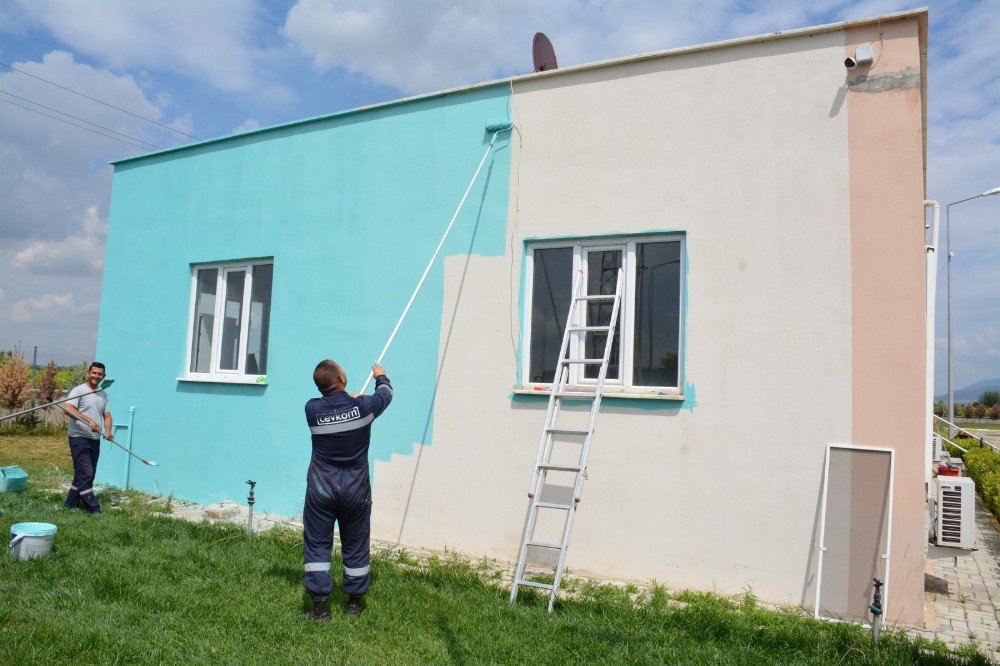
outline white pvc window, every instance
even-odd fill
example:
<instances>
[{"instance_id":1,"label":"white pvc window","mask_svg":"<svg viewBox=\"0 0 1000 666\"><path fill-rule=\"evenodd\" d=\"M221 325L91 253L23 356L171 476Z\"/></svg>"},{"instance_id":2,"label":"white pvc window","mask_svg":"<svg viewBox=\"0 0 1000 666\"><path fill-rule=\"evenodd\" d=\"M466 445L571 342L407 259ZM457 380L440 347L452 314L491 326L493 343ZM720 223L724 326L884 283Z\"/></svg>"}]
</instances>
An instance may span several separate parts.
<instances>
[{"instance_id":1,"label":"white pvc window","mask_svg":"<svg viewBox=\"0 0 1000 666\"><path fill-rule=\"evenodd\" d=\"M185 378L212 381L257 381L267 374L267 366L273 261L267 260L253 262L197 265L192 267L192 294Z\"/></svg>"},{"instance_id":2,"label":"white pvc window","mask_svg":"<svg viewBox=\"0 0 1000 666\"><path fill-rule=\"evenodd\" d=\"M527 245L527 310L525 321L522 374L524 384L548 384L552 382L576 273L581 270L587 295L613 294L619 267L624 269L625 283L604 390L679 393L683 380L682 348L683 266L683 237L678 235L656 235L627 238L540 242ZM587 332L571 339L571 356L594 358L602 356L607 333ZM608 325L612 308L611 303L595 302L587 305L586 321L587 325ZM596 382L597 366L570 365L569 384L582 385Z\"/></svg>"}]
</instances>

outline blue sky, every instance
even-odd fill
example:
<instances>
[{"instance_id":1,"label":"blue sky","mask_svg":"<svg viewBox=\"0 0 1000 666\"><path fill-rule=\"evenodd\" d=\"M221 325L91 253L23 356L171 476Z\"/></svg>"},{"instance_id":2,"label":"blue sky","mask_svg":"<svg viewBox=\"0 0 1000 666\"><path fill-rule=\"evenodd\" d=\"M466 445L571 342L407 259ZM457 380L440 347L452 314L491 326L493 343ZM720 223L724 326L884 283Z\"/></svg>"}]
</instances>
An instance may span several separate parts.
<instances>
[{"instance_id":1,"label":"blue sky","mask_svg":"<svg viewBox=\"0 0 1000 666\"><path fill-rule=\"evenodd\" d=\"M638 0L465 1L427 0L312 0L260 2L249 0L5 0L0 6L0 61L37 77L0 67L0 349L15 345L87 351L94 349L111 180L108 161L145 152L133 146L38 114L37 110L83 125L62 112L142 142L168 147L229 133L531 71L531 36L541 30L551 38L562 66L695 44L871 16L922 6L893 0L789 2L785 0ZM1000 186L1000 2L930 2L928 196L945 204ZM952 207L954 372L956 389L983 379L1000 378L1000 195L971 201ZM944 298L938 303L936 392L944 391ZM165 125L167 129L45 83L39 77Z\"/></svg>"}]
</instances>

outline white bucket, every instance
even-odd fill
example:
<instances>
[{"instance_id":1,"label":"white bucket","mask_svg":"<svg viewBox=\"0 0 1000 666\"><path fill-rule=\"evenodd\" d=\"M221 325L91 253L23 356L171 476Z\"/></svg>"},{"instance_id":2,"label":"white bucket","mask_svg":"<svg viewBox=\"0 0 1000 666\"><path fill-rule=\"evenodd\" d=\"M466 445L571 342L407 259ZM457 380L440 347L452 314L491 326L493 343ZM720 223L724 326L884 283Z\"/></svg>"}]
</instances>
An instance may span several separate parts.
<instances>
[{"instance_id":1,"label":"white bucket","mask_svg":"<svg viewBox=\"0 0 1000 666\"><path fill-rule=\"evenodd\" d=\"M56 525L37 522L26 522L12 525L10 529L11 535L11 540L9 544L9 552L14 559L23 560L48 555L51 551L54 538L57 529Z\"/></svg>"}]
</instances>

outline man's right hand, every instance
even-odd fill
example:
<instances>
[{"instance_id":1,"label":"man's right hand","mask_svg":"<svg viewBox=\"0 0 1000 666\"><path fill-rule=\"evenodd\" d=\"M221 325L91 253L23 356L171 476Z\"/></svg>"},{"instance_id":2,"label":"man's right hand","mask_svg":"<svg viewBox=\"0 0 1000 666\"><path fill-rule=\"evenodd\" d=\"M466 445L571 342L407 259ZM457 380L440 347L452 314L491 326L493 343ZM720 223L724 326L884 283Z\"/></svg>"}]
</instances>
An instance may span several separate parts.
<instances>
[{"instance_id":1,"label":"man's right hand","mask_svg":"<svg viewBox=\"0 0 1000 666\"><path fill-rule=\"evenodd\" d=\"M384 370L380 364L376 363L377 364L373 364L372 369L373 377L385 376L386 374Z\"/></svg>"},{"instance_id":2,"label":"man's right hand","mask_svg":"<svg viewBox=\"0 0 1000 666\"><path fill-rule=\"evenodd\" d=\"M89 425L92 431L94 432L98 432L100 431L100 427L98 423L96 422L90 422Z\"/></svg>"}]
</instances>

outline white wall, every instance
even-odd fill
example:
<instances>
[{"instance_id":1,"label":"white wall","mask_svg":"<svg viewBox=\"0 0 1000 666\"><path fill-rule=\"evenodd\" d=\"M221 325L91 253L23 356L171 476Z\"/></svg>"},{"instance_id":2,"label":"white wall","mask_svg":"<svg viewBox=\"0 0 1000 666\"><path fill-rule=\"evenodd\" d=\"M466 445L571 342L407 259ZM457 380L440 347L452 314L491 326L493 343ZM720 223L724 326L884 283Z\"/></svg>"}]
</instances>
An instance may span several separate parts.
<instances>
[{"instance_id":1,"label":"white wall","mask_svg":"<svg viewBox=\"0 0 1000 666\"><path fill-rule=\"evenodd\" d=\"M674 403L603 407L567 561L568 567L608 576L735 593L749 586L763 599L799 604L810 588L824 446L851 440L851 259L846 106L842 105L844 33L836 32L657 59L535 79L515 87L514 167L511 175L510 254L502 258L452 257L447 260L439 390L435 407L433 444L375 467L374 537L510 560L515 559L545 404L511 399L516 377L523 239L677 229L687 233L686 383L695 389L696 407L678 410Z\"/></svg>"}]
</instances>

